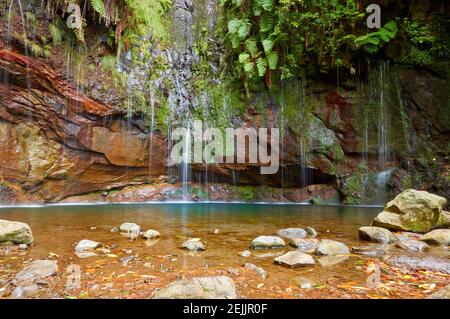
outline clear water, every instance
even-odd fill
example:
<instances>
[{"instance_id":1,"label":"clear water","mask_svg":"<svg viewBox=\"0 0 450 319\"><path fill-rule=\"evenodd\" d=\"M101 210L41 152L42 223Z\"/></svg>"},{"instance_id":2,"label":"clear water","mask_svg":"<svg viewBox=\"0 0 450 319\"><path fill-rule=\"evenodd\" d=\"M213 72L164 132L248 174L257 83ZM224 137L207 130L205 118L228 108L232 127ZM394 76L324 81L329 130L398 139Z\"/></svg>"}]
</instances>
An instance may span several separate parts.
<instances>
[{"instance_id":1,"label":"clear water","mask_svg":"<svg viewBox=\"0 0 450 319\"><path fill-rule=\"evenodd\" d=\"M343 262L327 267L319 265L319 257L315 256L316 267L290 269L272 263L276 255L294 249L290 247L278 250L254 250L249 258L240 257L239 252L249 249L250 242L259 235L274 235L280 228L312 226L319 233L318 237L336 240L351 246L369 245L358 239L358 228L369 224L381 209L374 207L355 207L288 205L226 204L188 204L144 204L81 206L21 207L0 209L0 219L14 220L29 223L36 241L32 248L24 252L19 251L0 254L0 280L10 280L31 259L56 258L60 269L47 288L43 289L39 297L55 297L74 296L97 297L148 298L158 289L179 278L188 278L193 276L224 275L232 277L235 282L238 294L241 298L319 298L334 297L345 298L364 297L364 295L352 294L337 287L350 282L354 285L365 287L367 280L366 264L371 258L352 254ZM133 222L141 225L144 230L155 229L162 234L160 240L146 242L141 238L134 241L110 230L124 222ZM95 240L111 248L112 257L100 254L96 257L81 259L76 256L73 247L81 239ZM74 291L66 290L66 266L73 264L81 266L81 287ZM207 246L206 251L198 253L184 251L178 247L187 239L199 237ZM246 263L252 263L265 269L269 275L264 281L254 272L242 266ZM305 277L314 282L316 288L305 290L299 288L296 281L299 276ZM130 256L135 258L124 266L121 259ZM239 274L229 273L228 268L238 269Z\"/></svg>"}]
</instances>

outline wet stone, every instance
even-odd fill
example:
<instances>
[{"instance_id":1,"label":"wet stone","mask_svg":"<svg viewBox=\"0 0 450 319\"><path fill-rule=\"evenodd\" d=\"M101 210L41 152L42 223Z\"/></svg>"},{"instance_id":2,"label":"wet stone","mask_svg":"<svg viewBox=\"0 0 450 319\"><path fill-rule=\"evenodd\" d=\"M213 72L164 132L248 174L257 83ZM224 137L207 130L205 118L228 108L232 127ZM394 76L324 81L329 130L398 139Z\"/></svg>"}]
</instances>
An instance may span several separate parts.
<instances>
[{"instance_id":1,"label":"wet stone","mask_svg":"<svg viewBox=\"0 0 450 319\"><path fill-rule=\"evenodd\" d=\"M200 238L193 238L184 242L180 247L191 251L203 251L207 248L206 247L202 242Z\"/></svg>"},{"instance_id":2,"label":"wet stone","mask_svg":"<svg viewBox=\"0 0 450 319\"><path fill-rule=\"evenodd\" d=\"M287 267L294 268L304 267L308 266L312 266L315 264L314 259L310 255L297 251L292 251L274 259L274 263Z\"/></svg>"},{"instance_id":3,"label":"wet stone","mask_svg":"<svg viewBox=\"0 0 450 319\"><path fill-rule=\"evenodd\" d=\"M276 234L280 237L289 238L303 238L307 237L308 234L307 231L301 228L288 228L286 229L282 229L278 230Z\"/></svg>"},{"instance_id":4,"label":"wet stone","mask_svg":"<svg viewBox=\"0 0 450 319\"><path fill-rule=\"evenodd\" d=\"M264 249L277 248L281 248L285 246L286 245L283 239L279 237L275 236L259 236L251 242L251 247L254 249Z\"/></svg>"},{"instance_id":5,"label":"wet stone","mask_svg":"<svg viewBox=\"0 0 450 319\"><path fill-rule=\"evenodd\" d=\"M314 238L309 238L305 239L299 238L292 238L290 241L290 245L294 247L299 251L306 253L313 253L316 249L319 242L319 240Z\"/></svg>"}]
</instances>

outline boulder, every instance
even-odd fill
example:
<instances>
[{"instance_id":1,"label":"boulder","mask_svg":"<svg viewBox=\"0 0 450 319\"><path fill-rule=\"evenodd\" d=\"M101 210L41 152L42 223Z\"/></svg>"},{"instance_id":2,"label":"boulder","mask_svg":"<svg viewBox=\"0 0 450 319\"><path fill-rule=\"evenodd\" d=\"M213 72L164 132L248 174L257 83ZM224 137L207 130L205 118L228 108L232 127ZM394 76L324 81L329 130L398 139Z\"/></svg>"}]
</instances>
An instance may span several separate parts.
<instances>
[{"instance_id":1,"label":"boulder","mask_svg":"<svg viewBox=\"0 0 450 319\"><path fill-rule=\"evenodd\" d=\"M278 230L276 234L281 237L288 238L303 238L307 237L308 234L307 231L301 228L288 228L286 229L282 229Z\"/></svg>"},{"instance_id":2,"label":"boulder","mask_svg":"<svg viewBox=\"0 0 450 319\"><path fill-rule=\"evenodd\" d=\"M309 238L305 239L299 238L292 238L290 241L290 245L296 248L297 248L298 251L306 253L314 253L319 242L319 240L314 238Z\"/></svg>"},{"instance_id":3,"label":"boulder","mask_svg":"<svg viewBox=\"0 0 450 319\"><path fill-rule=\"evenodd\" d=\"M161 289L154 295L153 299L235 299L237 296L235 286L233 280L226 276L212 276L210 277L195 277L191 279L186 279L178 280Z\"/></svg>"},{"instance_id":4,"label":"boulder","mask_svg":"<svg viewBox=\"0 0 450 319\"><path fill-rule=\"evenodd\" d=\"M200 238L191 238L183 243L180 247L191 251L197 251L202 250L203 252L206 248L205 243L204 245Z\"/></svg>"},{"instance_id":5,"label":"boulder","mask_svg":"<svg viewBox=\"0 0 450 319\"><path fill-rule=\"evenodd\" d=\"M446 245L449 246L450 244L450 229L437 229L427 233L423 236L421 240L432 244L442 245Z\"/></svg>"},{"instance_id":6,"label":"boulder","mask_svg":"<svg viewBox=\"0 0 450 319\"><path fill-rule=\"evenodd\" d=\"M435 228L441 229L446 228L450 228L450 212L442 211L438 220L435 226Z\"/></svg>"},{"instance_id":7,"label":"boulder","mask_svg":"<svg viewBox=\"0 0 450 319\"><path fill-rule=\"evenodd\" d=\"M385 244L392 243L396 241L396 237L388 230L384 228L378 227L362 227L360 228L359 229L359 235L360 239L364 240L368 240L374 242L382 243Z\"/></svg>"},{"instance_id":8,"label":"boulder","mask_svg":"<svg viewBox=\"0 0 450 319\"><path fill-rule=\"evenodd\" d=\"M275 236L259 236L251 242L251 247L254 249L263 249L278 248L285 247L286 245L283 239L279 237Z\"/></svg>"},{"instance_id":9,"label":"boulder","mask_svg":"<svg viewBox=\"0 0 450 319\"><path fill-rule=\"evenodd\" d=\"M51 276L55 275L58 269L57 261L49 260L35 260L18 273L13 281L14 284L18 285L22 283L33 283L45 278Z\"/></svg>"},{"instance_id":10,"label":"boulder","mask_svg":"<svg viewBox=\"0 0 450 319\"><path fill-rule=\"evenodd\" d=\"M313 259L310 255L303 253L299 251L292 251L274 259L274 263L279 264L283 266L294 268L309 266L311 266L315 265L315 263Z\"/></svg>"},{"instance_id":11,"label":"boulder","mask_svg":"<svg viewBox=\"0 0 450 319\"><path fill-rule=\"evenodd\" d=\"M5 220L0 220L0 242L5 242L9 241L18 244L30 244L33 242L33 238L31 230L29 226L25 223Z\"/></svg>"},{"instance_id":12,"label":"boulder","mask_svg":"<svg viewBox=\"0 0 450 319\"><path fill-rule=\"evenodd\" d=\"M402 230L423 233L428 232L440 225L445 224L446 216L440 217L446 204L446 199L442 197L423 191L409 189L400 194L393 200L386 204L384 211L377 216L373 222L373 226L378 226L393 230Z\"/></svg>"},{"instance_id":13,"label":"boulder","mask_svg":"<svg viewBox=\"0 0 450 319\"><path fill-rule=\"evenodd\" d=\"M336 255L349 254L350 252L347 246L345 244L332 240L324 239L322 240L321 240L317 246L316 250L316 254L319 255L332 256Z\"/></svg>"},{"instance_id":14,"label":"boulder","mask_svg":"<svg viewBox=\"0 0 450 319\"><path fill-rule=\"evenodd\" d=\"M408 229L407 227L402 224L401 215L384 211L383 211L373 220L372 225L384 228L395 231L407 231Z\"/></svg>"}]
</instances>

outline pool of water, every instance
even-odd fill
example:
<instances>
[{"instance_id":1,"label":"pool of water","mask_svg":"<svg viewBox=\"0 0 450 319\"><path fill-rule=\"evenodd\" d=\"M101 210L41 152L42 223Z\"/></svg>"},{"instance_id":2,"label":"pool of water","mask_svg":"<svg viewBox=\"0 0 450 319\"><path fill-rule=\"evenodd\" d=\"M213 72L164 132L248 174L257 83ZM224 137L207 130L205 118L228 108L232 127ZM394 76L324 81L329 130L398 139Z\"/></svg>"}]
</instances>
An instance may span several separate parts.
<instances>
[{"instance_id":1,"label":"pool of water","mask_svg":"<svg viewBox=\"0 0 450 319\"><path fill-rule=\"evenodd\" d=\"M370 258L354 255L337 264L326 267L319 265L307 268L289 269L273 263L274 256L294 249L289 247L277 250L253 250L251 257L244 258L238 253L248 249L251 241L259 235L274 235L280 228L297 227L313 227L318 233L318 239L333 239L351 246L368 245L358 240L358 227L369 225L380 209L375 207L306 206L300 205L209 204L144 204L122 205L25 207L5 208L0 209L0 219L20 221L30 224L36 242L29 250L0 255L0 277L6 282L30 260L50 258L58 260L59 272L42 291L40 297L82 296L87 297L151 297L155 290L179 278L221 274L231 276L236 284L238 295L243 298L295 298L354 297L346 291L338 288L341 283L350 283L365 287L368 275L364 268ZM154 229L162 233L159 240L146 241L141 238L134 241L110 230L125 222L138 223L144 230ZM111 254L81 260L74 253L74 245L83 238L97 241L110 248ZM81 288L69 292L65 286L67 275L65 268L73 263L81 267ZM197 253L184 251L179 247L184 240L199 237L207 246L206 251ZM246 263L252 263L265 269L269 275L264 281L254 272L242 266ZM298 277L306 278L315 284L315 288L307 291L298 288ZM126 265L122 258L134 257Z\"/></svg>"}]
</instances>

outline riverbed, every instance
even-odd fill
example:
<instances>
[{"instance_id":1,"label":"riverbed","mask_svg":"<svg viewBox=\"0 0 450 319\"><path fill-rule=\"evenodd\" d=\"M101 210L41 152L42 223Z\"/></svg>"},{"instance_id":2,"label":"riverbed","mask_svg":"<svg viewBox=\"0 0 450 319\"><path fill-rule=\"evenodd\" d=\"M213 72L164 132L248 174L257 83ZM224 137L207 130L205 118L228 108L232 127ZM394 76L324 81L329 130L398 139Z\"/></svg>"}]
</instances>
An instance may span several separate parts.
<instances>
[{"instance_id":1,"label":"riverbed","mask_svg":"<svg viewBox=\"0 0 450 319\"><path fill-rule=\"evenodd\" d=\"M0 209L0 219L19 221L29 224L33 232L35 242L25 252L15 248L3 250L0 254L0 288L4 286L2 294L7 297L10 282L18 272L32 260L49 259L58 261L58 273L40 283L40 291L35 297L50 298L151 298L157 290L178 279L200 276L225 275L233 279L239 298L407 298L414 297L421 298L450 282L448 275L394 269L382 263L377 257L352 254L339 259L314 256L316 266L293 269L274 264L272 259L295 248L287 246L281 249L259 250L250 250L251 241L261 235L274 235L279 229L297 227L301 228L312 227L318 232L317 238L336 240L349 246L376 246L380 244L363 242L358 237L358 227L370 225L373 219L380 211L381 207L361 207L249 204L191 203L156 204L88 205L29 207L9 207ZM143 230L154 229L161 233L161 237L155 240L131 239L111 230L125 222L139 223ZM92 258L81 259L75 254L74 247L83 238L103 243L105 251ZM204 252L192 252L181 249L180 245L189 238L199 238L207 245ZM79 287L68 287L67 283L70 276L66 268L75 265L80 271ZM249 263L264 269L268 277L264 280L258 273L244 265ZM428 254L448 257L448 251L441 247L434 247ZM381 268L377 288L370 284L370 276ZM250 257L244 257L239 253L247 250L251 252Z\"/></svg>"}]
</instances>

